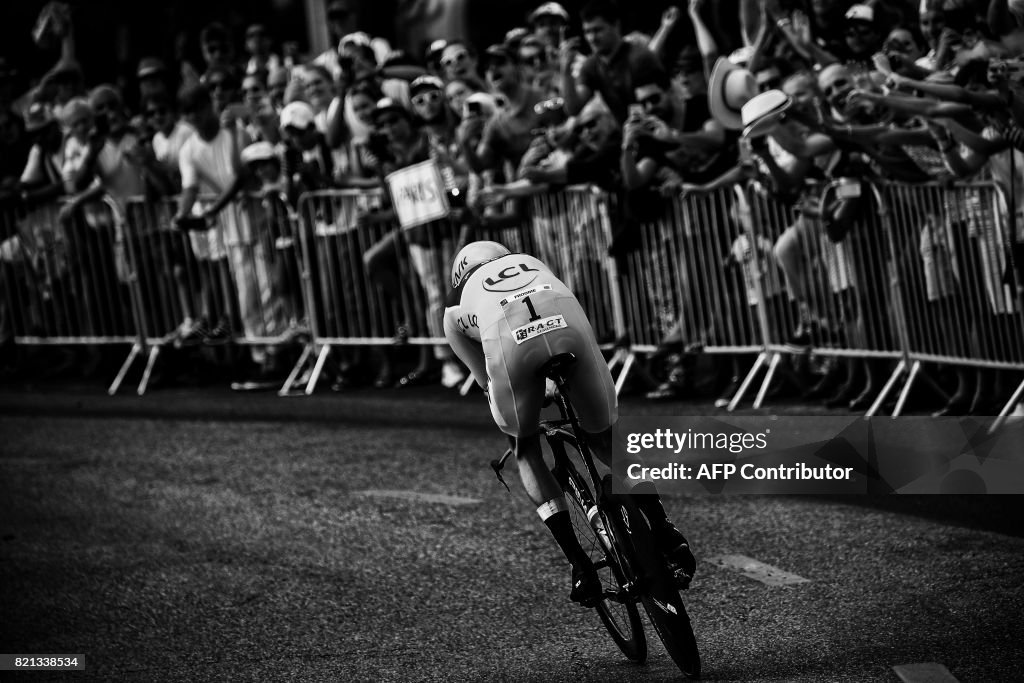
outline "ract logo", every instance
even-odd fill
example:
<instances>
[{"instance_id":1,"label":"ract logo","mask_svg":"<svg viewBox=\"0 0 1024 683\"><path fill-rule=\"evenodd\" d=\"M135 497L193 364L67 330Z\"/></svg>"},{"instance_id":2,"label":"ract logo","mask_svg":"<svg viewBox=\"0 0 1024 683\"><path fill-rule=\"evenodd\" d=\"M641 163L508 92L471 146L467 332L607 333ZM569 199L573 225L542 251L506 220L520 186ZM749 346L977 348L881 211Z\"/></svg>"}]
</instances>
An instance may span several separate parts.
<instances>
[{"instance_id":1,"label":"ract logo","mask_svg":"<svg viewBox=\"0 0 1024 683\"><path fill-rule=\"evenodd\" d=\"M542 335L555 330L565 328L566 324L562 315L557 315L517 328L513 332L515 343L520 344L534 337Z\"/></svg>"}]
</instances>

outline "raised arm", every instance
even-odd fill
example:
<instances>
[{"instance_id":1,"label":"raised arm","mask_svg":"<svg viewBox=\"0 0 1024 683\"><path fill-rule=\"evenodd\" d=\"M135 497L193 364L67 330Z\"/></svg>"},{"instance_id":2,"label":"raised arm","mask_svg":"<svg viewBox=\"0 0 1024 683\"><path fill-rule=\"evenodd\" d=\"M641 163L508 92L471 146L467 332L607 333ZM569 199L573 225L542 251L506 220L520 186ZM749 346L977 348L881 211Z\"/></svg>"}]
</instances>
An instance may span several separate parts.
<instances>
[{"instance_id":1,"label":"raised arm","mask_svg":"<svg viewBox=\"0 0 1024 683\"><path fill-rule=\"evenodd\" d=\"M667 48L668 38L678 21L680 14L679 8L673 5L666 9L662 16L661 23L658 30L648 44L649 49L656 54L663 63L667 63L669 55L666 53Z\"/></svg>"},{"instance_id":2,"label":"raised arm","mask_svg":"<svg viewBox=\"0 0 1024 683\"><path fill-rule=\"evenodd\" d=\"M717 61L719 54L719 48L711 32L704 21L701 12L704 5L704 0L689 0L688 11L693 26L698 48L704 60L706 76L710 77L711 66Z\"/></svg>"},{"instance_id":3,"label":"raised arm","mask_svg":"<svg viewBox=\"0 0 1024 683\"><path fill-rule=\"evenodd\" d=\"M930 99L920 98L907 95L889 95L868 91L859 90L851 94L851 99L859 99L883 105L894 111L911 116L918 116L930 118L945 117L961 117L969 115L974 111L971 105L952 102L940 102Z\"/></svg>"},{"instance_id":4,"label":"raised arm","mask_svg":"<svg viewBox=\"0 0 1024 683\"><path fill-rule=\"evenodd\" d=\"M577 39L570 39L563 42L559 50L559 59L561 75L561 89L567 113L571 116L578 114L593 96L593 91L586 84L578 82L573 73L574 65L579 53L577 47Z\"/></svg>"},{"instance_id":5,"label":"raised arm","mask_svg":"<svg viewBox=\"0 0 1024 683\"><path fill-rule=\"evenodd\" d=\"M960 86L923 81L904 77L898 74L892 74L889 79L894 86L910 88L947 102L967 104L975 108L981 108L987 110L996 110L1005 106L1004 100L994 91L979 92L968 90Z\"/></svg>"}]
</instances>

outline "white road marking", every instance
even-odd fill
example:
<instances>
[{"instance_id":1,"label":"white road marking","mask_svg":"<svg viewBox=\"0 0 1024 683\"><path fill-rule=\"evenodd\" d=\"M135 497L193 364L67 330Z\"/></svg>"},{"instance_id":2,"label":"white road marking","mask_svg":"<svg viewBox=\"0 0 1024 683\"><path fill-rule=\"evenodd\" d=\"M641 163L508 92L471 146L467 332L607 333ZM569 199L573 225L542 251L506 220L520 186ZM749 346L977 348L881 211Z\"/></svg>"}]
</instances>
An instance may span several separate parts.
<instances>
[{"instance_id":1,"label":"white road marking","mask_svg":"<svg viewBox=\"0 0 1024 683\"><path fill-rule=\"evenodd\" d=\"M893 670L904 683L959 683L944 665L934 662L894 665Z\"/></svg>"},{"instance_id":2,"label":"white road marking","mask_svg":"<svg viewBox=\"0 0 1024 683\"><path fill-rule=\"evenodd\" d=\"M810 582L810 580L756 560L742 555L723 555L710 558L706 560L718 566L739 571L744 575L771 586L783 586Z\"/></svg>"},{"instance_id":3,"label":"white road marking","mask_svg":"<svg viewBox=\"0 0 1024 683\"><path fill-rule=\"evenodd\" d=\"M483 502L478 499L438 494L426 493L404 490L372 490L356 491L355 495L400 499L418 502L451 505L473 505Z\"/></svg>"}]
</instances>

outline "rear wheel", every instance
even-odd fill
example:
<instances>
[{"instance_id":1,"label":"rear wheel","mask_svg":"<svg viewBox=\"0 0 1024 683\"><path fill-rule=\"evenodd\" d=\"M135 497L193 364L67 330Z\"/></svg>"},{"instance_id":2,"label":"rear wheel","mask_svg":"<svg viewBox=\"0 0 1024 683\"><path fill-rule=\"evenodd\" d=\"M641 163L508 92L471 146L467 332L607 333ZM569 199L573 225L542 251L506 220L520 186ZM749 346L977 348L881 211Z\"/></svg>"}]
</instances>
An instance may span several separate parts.
<instances>
[{"instance_id":1,"label":"rear wheel","mask_svg":"<svg viewBox=\"0 0 1024 683\"><path fill-rule=\"evenodd\" d=\"M608 475L603 481L605 493L604 513L616 543L619 547L626 576L641 581L640 592L644 608L671 658L686 676L693 679L700 679L701 665L698 647L689 617L665 560L657 548L647 519L629 496L613 494L611 490L611 479Z\"/></svg>"},{"instance_id":2,"label":"rear wheel","mask_svg":"<svg viewBox=\"0 0 1024 683\"><path fill-rule=\"evenodd\" d=\"M626 657L637 662L645 662L648 652L646 638L635 598L625 595L621 588L626 582L606 529L605 523L597 512L596 499L586 482L576 469L566 469L554 472L567 498L570 515L574 529L581 546L594 564L606 593L606 597L597 603L595 608L602 622L616 644ZM566 453L570 461L580 463L574 438L567 434L560 434L551 440L552 447L556 448L563 444L568 446ZM607 595L610 589L618 594L613 596Z\"/></svg>"}]
</instances>

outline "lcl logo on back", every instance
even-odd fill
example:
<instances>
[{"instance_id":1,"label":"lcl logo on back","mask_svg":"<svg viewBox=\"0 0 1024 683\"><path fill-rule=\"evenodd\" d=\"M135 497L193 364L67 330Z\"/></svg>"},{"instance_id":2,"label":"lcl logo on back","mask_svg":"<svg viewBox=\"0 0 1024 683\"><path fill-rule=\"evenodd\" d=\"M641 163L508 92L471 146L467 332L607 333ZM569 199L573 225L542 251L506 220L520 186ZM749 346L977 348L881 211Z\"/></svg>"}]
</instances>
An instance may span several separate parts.
<instances>
[{"instance_id":1,"label":"lcl logo on back","mask_svg":"<svg viewBox=\"0 0 1024 683\"><path fill-rule=\"evenodd\" d=\"M511 292L527 286L534 282L538 276L539 270L522 263L505 267L496 274L484 279L483 287L486 291L497 292ZM535 274L530 276L530 272Z\"/></svg>"}]
</instances>

